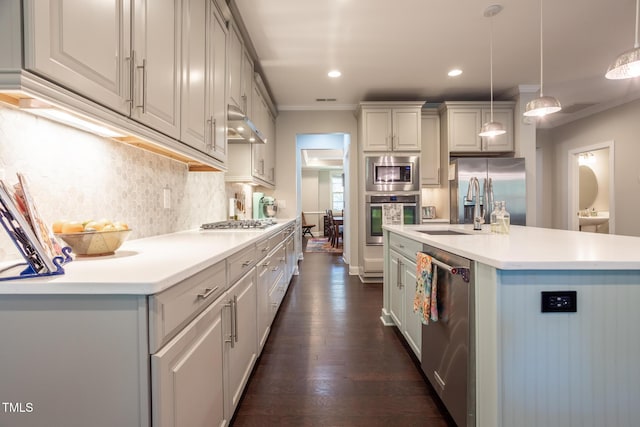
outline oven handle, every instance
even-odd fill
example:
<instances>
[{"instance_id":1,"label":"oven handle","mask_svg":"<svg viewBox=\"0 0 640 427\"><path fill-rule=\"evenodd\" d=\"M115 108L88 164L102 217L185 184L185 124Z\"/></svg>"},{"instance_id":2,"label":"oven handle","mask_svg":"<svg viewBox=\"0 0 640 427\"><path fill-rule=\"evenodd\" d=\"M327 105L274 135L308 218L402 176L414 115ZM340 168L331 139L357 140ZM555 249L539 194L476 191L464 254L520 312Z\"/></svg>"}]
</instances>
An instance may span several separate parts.
<instances>
[{"instance_id":1,"label":"oven handle","mask_svg":"<svg viewBox=\"0 0 640 427\"><path fill-rule=\"evenodd\" d=\"M461 275L464 281L468 283L470 279L470 272L469 268L465 267L457 266L451 266L442 261L438 260L434 257L432 257L432 262L438 266L446 270L450 273L454 275Z\"/></svg>"}]
</instances>

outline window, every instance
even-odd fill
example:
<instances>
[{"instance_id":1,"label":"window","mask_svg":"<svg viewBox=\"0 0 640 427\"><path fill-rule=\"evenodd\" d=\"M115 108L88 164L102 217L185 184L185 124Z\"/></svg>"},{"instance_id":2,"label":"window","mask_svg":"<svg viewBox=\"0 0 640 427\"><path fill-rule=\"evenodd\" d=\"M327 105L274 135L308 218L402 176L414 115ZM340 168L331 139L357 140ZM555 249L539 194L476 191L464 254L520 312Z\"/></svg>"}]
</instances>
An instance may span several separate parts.
<instances>
[{"instance_id":1,"label":"window","mask_svg":"<svg viewBox=\"0 0 640 427\"><path fill-rule=\"evenodd\" d=\"M331 204L332 210L344 210L344 174L331 174Z\"/></svg>"}]
</instances>

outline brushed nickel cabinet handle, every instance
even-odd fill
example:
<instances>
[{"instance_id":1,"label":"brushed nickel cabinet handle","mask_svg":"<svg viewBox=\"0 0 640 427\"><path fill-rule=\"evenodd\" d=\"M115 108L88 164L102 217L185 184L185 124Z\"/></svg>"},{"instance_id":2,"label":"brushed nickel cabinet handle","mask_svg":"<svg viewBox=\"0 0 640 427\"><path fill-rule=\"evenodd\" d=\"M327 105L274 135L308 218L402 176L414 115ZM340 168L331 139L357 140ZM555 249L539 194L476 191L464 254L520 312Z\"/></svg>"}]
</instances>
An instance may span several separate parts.
<instances>
[{"instance_id":1,"label":"brushed nickel cabinet handle","mask_svg":"<svg viewBox=\"0 0 640 427\"><path fill-rule=\"evenodd\" d=\"M219 286L214 287L216 288L205 288L205 289L204 293L201 293L197 295L197 298L200 299L205 299L207 298L214 293L219 289Z\"/></svg>"}]
</instances>

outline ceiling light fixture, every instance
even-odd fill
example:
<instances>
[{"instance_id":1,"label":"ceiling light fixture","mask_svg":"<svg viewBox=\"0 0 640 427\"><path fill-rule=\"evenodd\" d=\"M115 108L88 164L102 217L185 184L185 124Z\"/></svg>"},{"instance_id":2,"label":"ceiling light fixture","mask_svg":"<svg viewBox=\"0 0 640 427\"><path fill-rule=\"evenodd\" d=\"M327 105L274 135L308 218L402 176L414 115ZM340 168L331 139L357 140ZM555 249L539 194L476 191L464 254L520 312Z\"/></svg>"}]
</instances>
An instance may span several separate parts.
<instances>
[{"instance_id":1,"label":"ceiling light fixture","mask_svg":"<svg viewBox=\"0 0 640 427\"><path fill-rule=\"evenodd\" d=\"M525 109L524 116L531 117L542 117L546 115L560 111L562 108L560 103L556 98L549 96L544 96L543 91L543 15L542 0L540 0L540 97L528 102Z\"/></svg>"},{"instance_id":2,"label":"ceiling light fixture","mask_svg":"<svg viewBox=\"0 0 640 427\"><path fill-rule=\"evenodd\" d=\"M640 76L640 44L638 40L638 22L640 11L640 0L636 0L635 38L634 48L626 51L619 55L613 64L611 64L605 76L608 79L615 79L613 80L633 78L639 76Z\"/></svg>"},{"instance_id":3,"label":"ceiling light fixture","mask_svg":"<svg viewBox=\"0 0 640 427\"><path fill-rule=\"evenodd\" d=\"M490 120L482 125L479 136L484 137L492 137L504 134L506 133L503 123L495 122L493 116L493 21L492 17L496 15L504 8L500 5L489 5L484 12L484 16L490 18L490 91L491 95L490 108Z\"/></svg>"},{"instance_id":4,"label":"ceiling light fixture","mask_svg":"<svg viewBox=\"0 0 640 427\"><path fill-rule=\"evenodd\" d=\"M332 70L328 72L328 76L332 78L337 78L341 76L341 72L338 70Z\"/></svg>"},{"instance_id":5,"label":"ceiling light fixture","mask_svg":"<svg viewBox=\"0 0 640 427\"><path fill-rule=\"evenodd\" d=\"M453 77L454 77L458 76L462 74L462 70L460 69L453 69L448 72L448 76Z\"/></svg>"}]
</instances>

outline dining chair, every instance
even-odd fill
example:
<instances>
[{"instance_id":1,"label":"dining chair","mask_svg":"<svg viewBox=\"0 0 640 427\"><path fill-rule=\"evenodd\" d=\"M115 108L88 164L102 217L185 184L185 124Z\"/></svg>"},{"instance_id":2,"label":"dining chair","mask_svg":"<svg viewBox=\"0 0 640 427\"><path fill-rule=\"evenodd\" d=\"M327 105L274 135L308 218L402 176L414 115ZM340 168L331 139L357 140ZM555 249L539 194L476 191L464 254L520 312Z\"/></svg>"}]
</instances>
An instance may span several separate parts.
<instances>
[{"instance_id":1,"label":"dining chair","mask_svg":"<svg viewBox=\"0 0 640 427\"><path fill-rule=\"evenodd\" d=\"M308 235L309 237L313 237L312 228L316 227L316 225L314 224L307 224L304 212L301 213L302 217L302 236Z\"/></svg>"}]
</instances>

